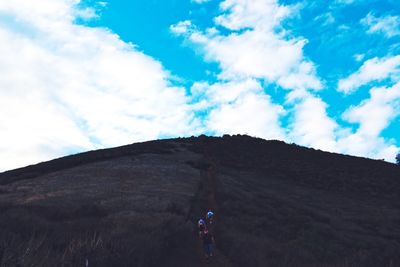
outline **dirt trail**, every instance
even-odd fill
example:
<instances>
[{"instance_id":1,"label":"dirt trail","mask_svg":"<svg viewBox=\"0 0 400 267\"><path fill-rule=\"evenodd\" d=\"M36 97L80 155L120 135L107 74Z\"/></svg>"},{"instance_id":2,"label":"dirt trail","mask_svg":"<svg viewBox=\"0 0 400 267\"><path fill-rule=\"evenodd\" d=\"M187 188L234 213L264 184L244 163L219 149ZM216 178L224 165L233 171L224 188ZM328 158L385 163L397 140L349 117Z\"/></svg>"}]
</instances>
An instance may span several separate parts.
<instances>
[{"instance_id":1,"label":"dirt trail","mask_svg":"<svg viewBox=\"0 0 400 267\"><path fill-rule=\"evenodd\" d=\"M204 161L209 163L208 169L201 171L201 177L203 181L203 188L206 199L207 207L203 207L203 214L205 214L208 210L212 210L215 214L214 221L214 225L212 229L212 232L216 240L216 244L215 248L214 255L210 262L206 263L206 266L222 266L227 267L232 265L229 260L218 248L218 234L223 224L217 198L218 178L217 173L218 175L217 162L210 155L207 150L203 148ZM201 255L203 253L202 246L200 246Z\"/></svg>"},{"instance_id":2,"label":"dirt trail","mask_svg":"<svg viewBox=\"0 0 400 267\"><path fill-rule=\"evenodd\" d=\"M217 164L207 152L204 145L201 146L203 157L198 163L200 172L200 183L186 218L187 223L191 225L192 229L191 235L188 239L185 244L182 244L171 252L168 262L164 262L164 266L180 266L201 267L205 266L214 267L228 267L233 266L228 259L218 248L219 229L221 229L223 222L221 217L217 199L218 178L217 177ZM215 223L212 231L214 234L216 241L216 246L213 258L207 262L204 254L202 242L198 236L197 223L200 217L205 215L208 210L214 211L215 215Z\"/></svg>"}]
</instances>

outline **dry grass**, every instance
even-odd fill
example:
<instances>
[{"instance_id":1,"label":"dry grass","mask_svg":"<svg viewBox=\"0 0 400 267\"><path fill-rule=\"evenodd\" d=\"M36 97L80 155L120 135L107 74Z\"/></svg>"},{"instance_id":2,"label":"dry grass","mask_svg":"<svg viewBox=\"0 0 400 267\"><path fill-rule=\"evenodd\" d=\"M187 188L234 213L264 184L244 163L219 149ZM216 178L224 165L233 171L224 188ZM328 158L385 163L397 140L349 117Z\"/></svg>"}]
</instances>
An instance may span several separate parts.
<instances>
[{"instance_id":1,"label":"dry grass","mask_svg":"<svg viewBox=\"0 0 400 267\"><path fill-rule=\"evenodd\" d=\"M269 141L243 136L210 138L204 137L151 142L82 154L0 174L0 266L84 266L87 259L92 266L202 266L193 223L210 207L217 210L215 237L219 250L232 266L317 267L400 267L400 168L392 164L312 150L276 141Z\"/></svg>"}]
</instances>

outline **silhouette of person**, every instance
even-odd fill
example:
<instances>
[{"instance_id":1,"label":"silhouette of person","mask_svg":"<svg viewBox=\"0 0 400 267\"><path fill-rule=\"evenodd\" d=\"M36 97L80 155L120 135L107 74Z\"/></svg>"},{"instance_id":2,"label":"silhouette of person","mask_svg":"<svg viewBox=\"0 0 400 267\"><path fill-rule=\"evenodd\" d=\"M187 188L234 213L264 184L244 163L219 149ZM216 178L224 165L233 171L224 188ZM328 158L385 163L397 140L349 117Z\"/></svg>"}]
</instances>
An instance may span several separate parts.
<instances>
[{"instance_id":1,"label":"silhouette of person","mask_svg":"<svg viewBox=\"0 0 400 267\"><path fill-rule=\"evenodd\" d=\"M204 251L206 259L207 260L214 255L214 249L215 241L213 236L206 228L203 232L202 237Z\"/></svg>"}]
</instances>

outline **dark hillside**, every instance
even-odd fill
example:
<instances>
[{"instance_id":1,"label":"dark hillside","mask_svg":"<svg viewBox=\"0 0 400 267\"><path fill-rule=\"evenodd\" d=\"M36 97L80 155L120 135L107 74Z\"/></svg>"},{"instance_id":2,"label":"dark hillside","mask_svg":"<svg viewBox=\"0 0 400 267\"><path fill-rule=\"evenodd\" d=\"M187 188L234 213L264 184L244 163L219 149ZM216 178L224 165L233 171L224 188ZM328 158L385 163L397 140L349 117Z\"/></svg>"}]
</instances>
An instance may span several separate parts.
<instances>
[{"instance_id":1,"label":"dark hillside","mask_svg":"<svg viewBox=\"0 0 400 267\"><path fill-rule=\"evenodd\" d=\"M85 266L86 259L90 266L205 266L195 226L196 220L209 208L216 210L215 236L218 254L208 266L308 266L322 267L357 266L400 266L400 167L390 163L323 152L275 141L267 141L246 136L226 136L217 139L203 136L198 138L176 139L148 142L79 154L0 174L0 266Z\"/></svg>"}]
</instances>

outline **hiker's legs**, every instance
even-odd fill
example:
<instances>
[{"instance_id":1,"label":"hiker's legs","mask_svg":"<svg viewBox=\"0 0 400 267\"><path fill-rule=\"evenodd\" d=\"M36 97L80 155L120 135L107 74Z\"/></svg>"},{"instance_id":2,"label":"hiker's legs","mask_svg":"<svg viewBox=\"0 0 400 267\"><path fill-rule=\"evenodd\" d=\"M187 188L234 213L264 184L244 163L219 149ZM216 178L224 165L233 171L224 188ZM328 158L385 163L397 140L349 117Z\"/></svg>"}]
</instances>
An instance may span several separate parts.
<instances>
[{"instance_id":1,"label":"hiker's legs","mask_svg":"<svg viewBox=\"0 0 400 267\"><path fill-rule=\"evenodd\" d=\"M204 246L204 250L206 258L208 258L211 254L211 249L210 244L205 244Z\"/></svg>"},{"instance_id":2,"label":"hiker's legs","mask_svg":"<svg viewBox=\"0 0 400 267\"><path fill-rule=\"evenodd\" d=\"M207 245L209 246L209 255L212 257L214 254L214 245L212 244Z\"/></svg>"}]
</instances>

